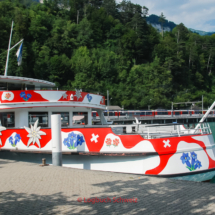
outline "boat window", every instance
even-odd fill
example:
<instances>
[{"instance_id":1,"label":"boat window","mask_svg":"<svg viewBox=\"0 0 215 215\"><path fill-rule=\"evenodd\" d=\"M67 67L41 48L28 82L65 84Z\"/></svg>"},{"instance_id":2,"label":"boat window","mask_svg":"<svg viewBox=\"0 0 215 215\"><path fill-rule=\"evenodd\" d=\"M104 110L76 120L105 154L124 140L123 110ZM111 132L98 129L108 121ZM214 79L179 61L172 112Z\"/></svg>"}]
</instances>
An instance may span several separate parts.
<instances>
[{"instance_id":1,"label":"boat window","mask_svg":"<svg viewBox=\"0 0 215 215\"><path fill-rule=\"evenodd\" d=\"M180 115L180 112L175 112L175 115Z\"/></svg>"},{"instance_id":2,"label":"boat window","mask_svg":"<svg viewBox=\"0 0 215 215\"><path fill-rule=\"evenodd\" d=\"M7 83L3 82L1 82L0 85L0 90L7 90Z\"/></svg>"},{"instance_id":3,"label":"boat window","mask_svg":"<svg viewBox=\"0 0 215 215\"><path fill-rule=\"evenodd\" d=\"M22 90L22 84L14 83L8 83L7 88L9 90Z\"/></svg>"},{"instance_id":4,"label":"boat window","mask_svg":"<svg viewBox=\"0 0 215 215\"><path fill-rule=\"evenodd\" d=\"M107 115L111 116L115 116L115 112L108 112L107 111L103 112L104 114L104 116L109 116ZM109 113L109 114L108 115L108 113Z\"/></svg>"},{"instance_id":5,"label":"boat window","mask_svg":"<svg viewBox=\"0 0 215 215\"><path fill-rule=\"evenodd\" d=\"M15 127L15 120L14 122L15 117L15 113L13 112L3 112L5 113L0 113L0 125L6 127Z\"/></svg>"},{"instance_id":6,"label":"boat window","mask_svg":"<svg viewBox=\"0 0 215 215\"><path fill-rule=\"evenodd\" d=\"M61 125L62 127L66 127L69 126L69 112L54 112L51 114L60 114L61 116Z\"/></svg>"},{"instance_id":7,"label":"boat window","mask_svg":"<svg viewBox=\"0 0 215 215\"><path fill-rule=\"evenodd\" d=\"M168 112L166 111L157 111L157 115L168 115Z\"/></svg>"},{"instance_id":8,"label":"boat window","mask_svg":"<svg viewBox=\"0 0 215 215\"><path fill-rule=\"evenodd\" d=\"M126 112L120 112L120 116L126 116Z\"/></svg>"},{"instance_id":9,"label":"boat window","mask_svg":"<svg viewBox=\"0 0 215 215\"><path fill-rule=\"evenodd\" d=\"M115 116L115 113L113 112L109 112L109 116Z\"/></svg>"},{"instance_id":10,"label":"boat window","mask_svg":"<svg viewBox=\"0 0 215 215\"><path fill-rule=\"evenodd\" d=\"M152 112L146 112L146 115L152 115Z\"/></svg>"},{"instance_id":11,"label":"boat window","mask_svg":"<svg viewBox=\"0 0 215 215\"><path fill-rule=\"evenodd\" d=\"M188 114L188 111L182 111L182 114Z\"/></svg>"},{"instance_id":12,"label":"boat window","mask_svg":"<svg viewBox=\"0 0 215 215\"><path fill-rule=\"evenodd\" d=\"M26 85L27 90L35 90L35 86L33 85Z\"/></svg>"},{"instance_id":13,"label":"boat window","mask_svg":"<svg viewBox=\"0 0 215 215\"><path fill-rule=\"evenodd\" d=\"M76 125L87 125L88 123L88 112L73 112L73 124Z\"/></svg>"},{"instance_id":14,"label":"boat window","mask_svg":"<svg viewBox=\"0 0 215 215\"><path fill-rule=\"evenodd\" d=\"M44 127L48 127L48 112L29 112L29 126L33 124L38 120L38 126Z\"/></svg>"}]
</instances>

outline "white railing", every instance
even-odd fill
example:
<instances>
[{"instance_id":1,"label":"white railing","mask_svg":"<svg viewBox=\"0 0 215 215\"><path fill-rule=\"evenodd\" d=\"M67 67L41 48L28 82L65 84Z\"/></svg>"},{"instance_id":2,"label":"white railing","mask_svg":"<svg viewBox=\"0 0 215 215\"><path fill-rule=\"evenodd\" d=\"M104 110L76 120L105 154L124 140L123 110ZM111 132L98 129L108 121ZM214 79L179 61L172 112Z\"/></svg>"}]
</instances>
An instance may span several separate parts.
<instances>
[{"instance_id":1,"label":"white railing","mask_svg":"<svg viewBox=\"0 0 215 215\"><path fill-rule=\"evenodd\" d=\"M181 125L157 125L151 125L153 126L148 125L130 125L126 126L126 133L140 134L142 136L147 139L152 139L157 138L178 136L179 137L184 135L201 134L208 134L212 133L211 130L211 129L208 123L201 123L201 127L197 128L199 129L191 128L186 129ZM135 131L129 127L134 127L135 126Z\"/></svg>"}]
</instances>

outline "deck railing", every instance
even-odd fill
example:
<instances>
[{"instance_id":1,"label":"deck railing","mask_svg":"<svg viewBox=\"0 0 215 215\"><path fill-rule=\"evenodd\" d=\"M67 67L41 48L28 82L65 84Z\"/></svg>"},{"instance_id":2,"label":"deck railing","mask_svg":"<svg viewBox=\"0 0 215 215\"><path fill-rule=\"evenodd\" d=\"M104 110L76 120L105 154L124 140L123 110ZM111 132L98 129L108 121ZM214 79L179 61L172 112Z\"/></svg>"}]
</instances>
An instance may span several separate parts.
<instances>
[{"instance_id":1,"label":"deck railing","mask_svg":"<svg viewBox=\"0 0 215 215\"><path fill-rule=\"evenodd\" d=\"M111 126L113 130L114 133L119 134L123 134L121 133L128 134L138 134L142 136L143 138L148 139L152 139L168 137L177 137L190 135L203 134L212 134L211 129L208 123L201 123L201 125L198 129L192 128L187 128L187 129L182 125L184 124L166 124L148 125L144 125L138 124L140 125L135 124L131 125Z\"/></svg>"},{"instance_id":2,"label":"deck railing","mask_svg":"<svg viewBox=\"0 0 215 215\"><path fill-rule=\"evenodd\" d=\"M181 129L182 127L182 125L175 125L170 127L166 129L158 129L155 131L150 131L150 127L146 127L147 129L147 139L158 138L158 137L160 138L170 136L168 137L178 136L178 137L187 135L196 134L208 134L212 133L211 130L211 129L208 123L202 123L200 127L201 128L195 129L196 128ZM163 126L161 127L157 126L157 127L162 128Z\"/></svg>"}]
</instances>

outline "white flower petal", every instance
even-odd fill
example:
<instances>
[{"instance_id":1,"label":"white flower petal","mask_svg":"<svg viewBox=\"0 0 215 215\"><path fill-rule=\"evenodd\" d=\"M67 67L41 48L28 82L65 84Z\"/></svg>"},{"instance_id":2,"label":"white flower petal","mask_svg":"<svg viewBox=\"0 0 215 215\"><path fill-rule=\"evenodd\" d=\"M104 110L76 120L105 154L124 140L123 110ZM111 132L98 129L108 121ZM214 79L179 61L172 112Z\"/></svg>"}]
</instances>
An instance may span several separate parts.
<instances>
[{"instance_id":1,"label":"white flower petal","mask_svg":"<svg viewBox=\"0 0 215 215\"><path fill-rule=\"evenodd\" d=\"M2 126L0 126L0 131L6 130L6 128Z\"/></svg>"},{"instance_id":2,"label":"white flower petal","mask_svg":"<svg viewBox=\"0 0 215 215\"><path fill-rule=\"evenodd\" d=\"M38 120L37 120L34 125L34 132L37 128L38 122Z\"/></svg>"},{"instance_id":3,"label":"white flower petal","mask_svg":"<svg viewBox=\"0 0 215 215\"><path fill-rule=\"evenodd\" d=\"M37 133L36 136L37 138L41 139L40 135Z\"/></svg>"},{"instance_id":4,"label":"white flower petal","mask_svg":"<svg viewBox=\"0 0 215 215\"><path fill-rule=\"evenodd\" d=\"M36 130L37 133L39 131L41 127L39 126Z\"/></svg>"},{"instance_id":5,"label":"white flower petal","mask_svg":"<svg viewBox=\"0 0 215 215\"><path fill-rule=\"evenodd\" d=\"M36 143L38 144L39 148L41 148L40 142L38 138L34 138L36 139Z\"/></svg>"},{"instance_id":6,"label":"white flower petal","mask_svg":"<svg viewBox=\"0 0 215 215\"><path fill-rule=\"evenodd\" d=\"M32 136L28 141L27 146L28 148L29 146L33 140Z\"/></svg>"},{"instance_id":7,"label":"white flower petal","mask_svg":"<svg viewBox=\"0 0 215 215\"><path fill-rule=\"evenodd\" d=\"M24 126L25 130L29 133L31 133L32 132L30 128Z\"/></svg>"},{"instance_id":8,"label":"white flower petal","mask_svg":"<svg viewBox=\"0 0 215 215\"><path fill-rule=\"evenodd\" d=\"M34 138L33 136L33 144L35 144L36 140L35 136Z\"/></svg>"},{"instance_id":9,"label":"white flower petal","mask_svg":"<svg viewBox=\"0 0 215 215\"><path fill-rule=\"evenodd\" d=\"M31 138L29 139L28 143L28 147L32 141L33 144L35 144L35 141L38 145L40 149L41 147L39 139L41 139L40 135L46 135L46 133L42 131L40 131L41 127L39 127L41 126L37 127L38 123L38 119L34 124L34 127L33 125L29 125L32 127L30 128L25 127L26 130L29 134L26 136Z\"/></svg>"},{"instance_id":10,"label":"white flower petal","mask_svg":"<svg viewBox=\"0 0 215 215\"><path fill-rule=\"evenodd\" d=\"M38 131L40 132L37 132L37 134L42 135L46 135L46 133L42 131Z\"/></svg>"}]
</instances>

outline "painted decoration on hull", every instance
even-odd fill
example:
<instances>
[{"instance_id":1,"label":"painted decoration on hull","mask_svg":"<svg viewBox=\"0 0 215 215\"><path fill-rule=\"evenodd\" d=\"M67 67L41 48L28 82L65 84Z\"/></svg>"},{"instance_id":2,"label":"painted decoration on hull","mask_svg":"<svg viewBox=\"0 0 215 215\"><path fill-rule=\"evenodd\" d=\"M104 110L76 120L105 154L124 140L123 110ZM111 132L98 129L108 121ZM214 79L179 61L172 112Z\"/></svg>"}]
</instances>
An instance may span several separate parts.
<instances>
[{"instance_id":1,"label":"painted decoration on hull","mask_svg":"<svg viewBox=\"0 0 215 215\"><path fill-rule=\"evenodd\" d=\"M113 153L149 153L153 154L144 158L148 159L150 157L150 163L144 163L144 174L158 175L159 174L174 174L187 173L194 171L206 170L211 168L215 168L215 157L213 151L214 142L209 135L203 135L187 136L153 139L145 139L139 135L117 135L113 133L110 127L105 128L62 128L62 150L66 152L80 152ZM51 141L51 129L41 129L36 122L31 128L19 129L13 129L1 130L2 135L1 137L2 143L1 148L10 149L17 148L15 149L36 150L52 150ZM185 161L185 153L187 158L190 163Z\"/></svg>"},{"instance_id":2,"label":"painted decoration on hull","mask_svg":"<svg viewBox=\"0 0 215 215\"><path fill-rule=\"evenodd\" d=\"M1 97L2 101L8 100L6 101L11 101L14 99L14 95L13 92L3 92Z\"/></svg>"},{"instance_id":3,"label":"painted decoration on hull","mask_svg":"<svg viewBox=\"0 0 215 215\"><path fill-rule=\"evenodd\" d=\"M87 94L87 98L90 103L93 97L89 94Z\"/></svg>"},{"instance_id":4,"label":"painted decoration on hull","mask_svg":"<svg viewBox=\"0 0 215 215\"><path fill-rule=\"evenodd\" d=\"M205 170L209 169L209 158L207 154L199 145L195 143L191 143L183 141L182 141L178 144L177 151L177 152L170 157L167 163L167 164L159 174L162 175L168 175L170 171L173 174L178 174L187 173L195 171ZM199 161L197 165L199 165L200 168L195 167L195 161ZM195 149L195 151L194 151L189 152L188 150L190 149ZM166 155L164 155L160 157L164 160ZM182 152L182 148L188 152ZM198 164L202 163L201 164L201 165Z\"/></svg>"},{"instance_id":5,"label":"painted decoration on hull","mask_svg":"<svg viewBox=\"0 0 215 215\"><path fill-rule=\"evenodd\" d=\"M5 130L6 130L6 128L2 126L0 126L0 136L3 134L1 132ZM0 146L2 146L2 141L0 137Z\"/></svg>"},{"instance_id":6,"label":"painted decoration on hull","mask_svg":"<svg viewBox=\"0 0 215 215\"><path fill-rule=\"evenodd\" d=\"M79 144L80 146L85 142L83 134L82 134L79 132L74 131L74 132L69 133L67 137L68 138L64 138L63 143L66 147L67 145L67 148L73 150L71 149L76 149Z\"/></svg>"},{"instance_id":7,"label":"painted decoration on hull","mask_svg":"<svg viewBox=\"0 0 215 215\"><path fill-rule=\"evenodd\" d=\"M112 146L117 147L119 144L119 140L120 139L116 138L112 140L111 138L107 138L105 141L105 142L108 147Z\"/></svg>"},{"instance_id":8,"label":"painted decoration on hull","mask_svg":"<svg viewBox=\"0 0 215 215\"><path fill-rule=\"evenodd\" d=\"M186 168L187 168L191 171L193 171L197 169L198 168L200 169L202 166L200 161L198 160L197 159L197 154L195 152L191 152L189 157L189 153L183 153L183 154L180 159L181 159L182 163L187 165Z\"/></svg>"},{"instance_id":9,"label":"painted decoration on hull","mask_svg":"<svg viewBox=\"0 0 215 215\"><path fill-rule=\"evenodd\" d=\"M15 147L19 149L31 150L32 148L38 150L40 150L46 148L46 150L51 150L51 129L41 129L38 126L36 133L33 133L34 132L34 128L32 128L32 137L29 134L27 130L23 129L9 129L1 131L2 135L1 137L2 145L0 145L0 148L11 149L12 149ZM19 135L20 142L19 140L16 144L16 146L12 147L12 145L9 139L12 135L14 141L15 139L16 134L20 134ZM40 137L40 138L36 135L38 135L38 131L40 131L46 133L46 135ZM36 138L40 139L39 142L39 144L37 143ZM48 143L50 142L50 144L48 147ZM27 129L31 130L30 128ZM21 149L20 147L21 145Z\"/></svg>"},{"instance_id":10,"label":"painted decoration on hull","mask_svg":"<svg viewBox=\"0 0 215 215\"><path fill-rule=\"evenodd\" d=\"M29 93L26 94L25 92L21 92L20 95L21 99L22 97L24 101L27 101L33 96Z\"/></svg>"},{"instance_id":11,"label":"painted decoration on hull","mask_svg":"<svg viewBox=\"0 0 215 215\"><path fill-rule=\"evenodd\" d=\"M17 143L20 142L21 138L19 134L16 134L9 137L9 142L10 142L12 147L16 147Z\"/></svg>"},{"instance_id":12,"label":"painted decoration on hull","mask_svg":"<svg viewBox=\"0 0 215 215\"><path fill-rule=\"evenodd\" d=\"M36 142L39 147L40 149L41 147L40 140L38 139L41 139L41 135L46 135L46 133L42 131L40 131L40 128L42 127L37 127L38 123L38 119L34 124L34 126L31 125L31 128L26 127L24 126L25 129L28 133L27 137L29 137L29 139L27 144L28 148L31 143L34 145Z\"/></svg>"},{"instance_id":13,"label":"painted decoration on hull","mask_svg":"<svg viewBox=\"0 0 215 215\"><path fill-rule=\"evenodd\" d=\"M78 101L80 97L81 99L82 97L82 89L78 90L79 89L76 89L75 98L76 96Z\"/></svg>"},{"instance_id":14,"label":"painted decoration on hull","mask_svg":"<svg viewBox=\"0 0 215 215\"><path fill-rule=\"evenodd\" d=\"M59 91L39 90L24 90L26 91L20 90L16 90L18 91L9 92L11 91L0 92L0 99L1 103L4 103L8 104L13 103L20 103L27 102L25 103L32 102L61 102L71 101L76 102L89 103L97 105L105 105L105 100L104 96L96 94L91 94L84 92L80 90L72 91Z\"/></svg>"},{"instance_id":15,"label":"painted decoration on hull","mask_svg":"<svg viewBox=\"0 0 215 215\"><path fill-rule=\"evenodd\" d=\"M89 152L89 150L87 146L85 137L83 133L77 130L74 130L70 132L69 133L68 130L66 132L62 131L61 133L62 137L62 151L73 152Z\"/></svg>"}]
</instances>

